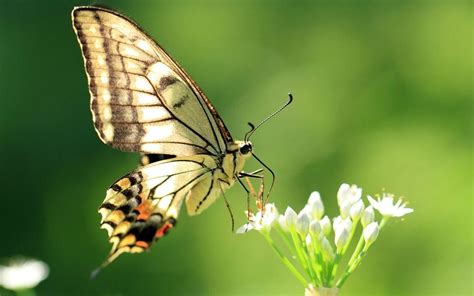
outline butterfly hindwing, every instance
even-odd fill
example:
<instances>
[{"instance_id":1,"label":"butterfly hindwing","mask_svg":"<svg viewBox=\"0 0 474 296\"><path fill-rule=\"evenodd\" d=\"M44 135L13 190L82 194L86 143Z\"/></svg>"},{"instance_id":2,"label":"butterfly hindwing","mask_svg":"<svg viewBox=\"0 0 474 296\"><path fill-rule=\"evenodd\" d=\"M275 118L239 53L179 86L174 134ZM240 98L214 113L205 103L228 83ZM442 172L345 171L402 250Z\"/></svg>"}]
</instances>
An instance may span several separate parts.
<instances>
[{"instance_id":1,"label":"butterfly hindwing","mask_svg":"<svg viewBox=\"0 0 474 296\"><path fill-rule=\"evenodd\" d=\"M141 252L149 248L152 243L164 235L168 229L175 225L182 202L192 196L194 200L200 200L207 205L208 194L212 191L213 173L217 165L212 157L204 155L197 155L193 156L173 158L149 164L134 171L121 178L111 186L99 210L102 217L101 227L107 230L110 241L113 245L108 261L111 261L123 252Z\"/></svg>"},{"instance_id":2,"label":"butterfly hindwing","mask_svg":"<svg viewBox=\"0 0 474 296\"><path fill-rule=\"evenodd\" d=\"M96 131L103 142L121 150L184 156L203 153L216 155L225 151L226 145L232 138L215 110L194 82L165 52L161 47L157 44L132 21L115 12L96 7L80 7L73 10L73 25L82 49L91 97L91 107Z\"/></svg>"}]
</instances>

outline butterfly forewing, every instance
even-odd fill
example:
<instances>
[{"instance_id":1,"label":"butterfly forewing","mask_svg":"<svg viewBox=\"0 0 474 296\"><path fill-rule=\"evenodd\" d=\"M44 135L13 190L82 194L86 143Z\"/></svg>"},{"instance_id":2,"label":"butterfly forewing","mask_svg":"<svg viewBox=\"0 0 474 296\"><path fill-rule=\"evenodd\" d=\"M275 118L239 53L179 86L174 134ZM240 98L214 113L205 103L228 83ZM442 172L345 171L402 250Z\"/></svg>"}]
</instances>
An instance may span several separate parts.
<instances>
[{"instance_id":1,"label":"butterfly forewing","mask_svg":"<svg viewBox=\"0 0 474 296\"><path fill-rule=\"evenodd\" d=\"M91 108L95 129L103 142L121 150L141 153L141 167L121 178L111 186L99 210L102 217L101 227L106 229L113 247L105 265L112 261L124 252L141 252L149 248L153 242L161 237L175 224L181 206L184 201L189 215L197 215L211 205L223 191L232 185L237 171L242 169L245 157L238 152L242 142L234 141L213 106L195 83L170 56L132 21L113 11L95 7L78 7L72 11L73 24L83 55L91 99Z\"/></svg>"},{"instance_id":2,"label":"butterfly forewing","mask_svg":"<svg viewBox=\"0 0 474 296\"><path fill-rule=\"evenodd\" d=\"M203 153L216 155L225 151L226 145L232 138L212 106L190 77L150 38L135 24L125 17L114 12L94 7L84 7L73 10L73 24L83 53L91 97L91 107L96 131L103 142L124 151L135 151L183 156Z\"/></svg>"}]
</instances>

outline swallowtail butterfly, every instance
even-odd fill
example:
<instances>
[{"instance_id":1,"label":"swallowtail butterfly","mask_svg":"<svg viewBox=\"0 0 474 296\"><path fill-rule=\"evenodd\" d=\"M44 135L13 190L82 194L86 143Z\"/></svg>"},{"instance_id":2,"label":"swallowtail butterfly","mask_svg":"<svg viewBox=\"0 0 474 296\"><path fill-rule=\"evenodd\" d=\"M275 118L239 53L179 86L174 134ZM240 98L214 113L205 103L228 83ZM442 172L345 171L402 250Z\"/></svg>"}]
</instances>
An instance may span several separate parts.
<instances>
[{"instance_id":1,"label":"swallowtail butterfly","mask_svg":"<svg viewBox=\"0 0 474 296\"><path fill-rule=\"evenodd\" d=\"M105 264L109 263L125 252L140 253L147 249L175 225L183 201L190 216L199 214L211 205L223 191L233 185L238 178L246 160L252 154L252 144L248 141L238 141L234 140L213 106L197 85L171 57L135 23L119 13L99 7L76 7L72 12L73 27L82 51L91 99L90 103L95 129L102 142L123 151L142 153L141 166L118 180L109 188L99 211L102 217L101 227L107 230L112 247Z\"/></svg>"}]
</instances>

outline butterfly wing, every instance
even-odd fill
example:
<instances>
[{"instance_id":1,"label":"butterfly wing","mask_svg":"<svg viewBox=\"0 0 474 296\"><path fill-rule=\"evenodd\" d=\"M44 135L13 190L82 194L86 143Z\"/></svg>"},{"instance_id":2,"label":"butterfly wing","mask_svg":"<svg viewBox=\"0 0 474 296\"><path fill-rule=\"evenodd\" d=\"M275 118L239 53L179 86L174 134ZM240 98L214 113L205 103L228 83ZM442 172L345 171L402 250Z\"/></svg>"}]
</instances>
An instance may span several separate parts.
<instances>
[{"instance_id":1,"label":"butterfly wing","mask_svg":"<svg viewBox=\"0 0 474 296\"><path fill-rule=\"evenodd\" d=\"M82 50L91 98L91 109L96 131L103 142L123 151L138 151L146 153L185 156L203 153L217 155L225 152L227 142L233 141L230 134L212 105L196 84L168 54L131 20L115 12L97 7L77 7L72 12L73 26Z\"/></svg>"},{"instance_id":2,"label":"butterfly wing","mask_svg":"<svg viewBox=\"0 0 474 296\"><path fill-rule=\"evenodd\" d=\"M214 157L206 155L196 155L185 157L178 157L157 162L141 167L121 178L111 186L99 210L102 217L101 227L107 230L110 241L113 245L106 263L110 263L122 253L130 252L135 253L142 252L150 247L152 243L163 236L176 222L182 202L191 196L195 199L206 200L208 195L215 190L213 186L213 172L217 166Z\"/></svg>"}]
</instances>

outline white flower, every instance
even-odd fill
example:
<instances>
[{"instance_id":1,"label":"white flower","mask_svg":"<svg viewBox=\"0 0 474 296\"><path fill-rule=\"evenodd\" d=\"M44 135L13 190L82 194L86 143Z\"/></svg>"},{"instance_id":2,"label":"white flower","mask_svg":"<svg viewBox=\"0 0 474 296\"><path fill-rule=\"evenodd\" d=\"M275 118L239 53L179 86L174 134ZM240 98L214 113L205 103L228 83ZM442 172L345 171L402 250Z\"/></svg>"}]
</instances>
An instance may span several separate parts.
<instances>
[{"instance_id":1,"label":"white flower","mask_svg":"<svg viewBox=\"0 0 474 296\"><path fill-rule=\"evenodd\" d=\"M338 251L344 248L348 242L349 238L349 234L348 230L344 227L341 227L336 231L335 236L335 244L337 248Z\"/></svg>"},{"instance_id":2,"label":"white flower","mask_svg":"<svg viewBox=\"0 0 474 296\"><path fill-rule=\"evenodd\" d=\"M377 222L372 222L364 228L363 233L364 239L366 243L365 249L366 249L377 239L379 232L379 226Z\"/></svg>"},{"instance_id":3,"label":"white flower","mask_svg":"<svg viewBox=\"0 0 474 296\"><path fill-rule=\"evenodd\" d=\"M362 200L360 200L351 206L350 211L350 216L352 220L357 222L360 218L364 209L364 204Z\"/></svg>"},{"instance_id":4,"label":"white flower","mask_svg":"<svg viewBox=\"0 0 474 296\"><path fill-rule=\"evenodd\" d=\"M333 228L335 232L339 231L341 229L345 229L349 232L351 232L353 223L352 222L350 218L348 217L344 219L341 218L341 216L339 216L335 218L333 222Z\"/></svg>"},{"instance_id":5,"label":"white flower","mask_svg":"<svg viewBox=\"0 0 474 296\"><path fill-rule=\"evenodd\" d=\"M350 186L350 185L345 183L340 186L340 187L337 194L338 203L341 208L346 204L350 204L351 205L355 203L361 198L362 194L362 189L358 187L355 185Z\"/></svg>"},{"instance_id":6,"label":"white flower","mask_svg":"<svg viewBox=\"0 0 474 296\"><path fill-rule=\"evenodd\" d=\"M320 242L321 244L321 250L325 261L329 262L333 260L335 256L334 253L334 252L329 242L326 237L322 237Z\"/></svg>"},{"instance_id":7,"label":"white flower","mask_svg":"<svg viewBox=\"0 0 474 296\"><path fill-rule=\"evenodd\" d=\"M402 203L402 200L400 199L394 204L394 197L392 194L388 194L384 193L382 197L375 200L370 196L368 196L369 201L372 206L377 210L385 217L401 217L409 213L413 212L413 209L405 207L407 203Z\"/></svg>"},{"instance_id":8,"label":"white flower","mask_svg":"<svg viewBox=\"0 0 474 296\"><path fill-rule=\"evenodd\" d=\"M285 215L286 226L291 229L295 227L296 222L297 218L297 214L296 213L292 208L288 206L285 212L284 217Z\"/></svg>"},{"instance_id":9,"label":"white flower","mask_svg":"<svg viewBox=\"0 0 474 296\"><path fill-rule=\"evenodd\" d=\"M315 219L320 220L324 213L324 206L321 199L319 192L315 191L310 194L307 205L310 215Z\"/></svg>"},{"instance_id":10,"label":"white flower","mask_svg":"<svg viewBox=\"0 0 474 296\"><path fill-rule=\"evenodd\" d=\"M331 232L331 222L328 216L326 214L319 222L321 226L322 230L322 232L325 236L329 236L329 235Z\"/></svg>"},{"instance_id":11,"label":"white flower","mask_svg":"<svg viewBox=\"0 0 474 296\"><path fill-rule=\"evenodd\" d=\"M49 269L47 265L43 262L38 260L30 259L15 259L17 260L12 260L8 266L0 266L0 285L8 289L13 290L17 290L30 289L35 287L42 281L47 278L49 273Z\"/></svg>"},{"instance_id":12,"label":"white flower","mask_svg":"<svg viewBox=\"0 0 474 296\"><path fill-rule=\"evenodd\" d=\"M304 212L302 210L298 216L296 223L296 230L301 236L305 237L308 232L309 228L310 220L309 216Z\"/></svg>"},{"instance_id":13,"label":"white flower","mask_svg":"<svg viewBox=\"0 0 474 296\"><path fill-rule=\"evenodd\" d=\"M371 223L374 222L375 218L375 214L372 206L370 205L365 209L361 218L361 222L363 227L365 227Z\"/></svg>"},{"instance_id":14,"label":"white flower","mask_svg":"<svg viewBox=\"0 0 474 296\"><path fill-rule=\"evenodd\" d=\"M235 232L239 234L247 232L250 230L254 229L258 231L269 231L274 223L278 218L278 212L274 204L266 204L263 210L259 211L255 215L251 213L248 214L249 218L249 222L240 227L240 228Z\"/></svg>"}]
</instances>

